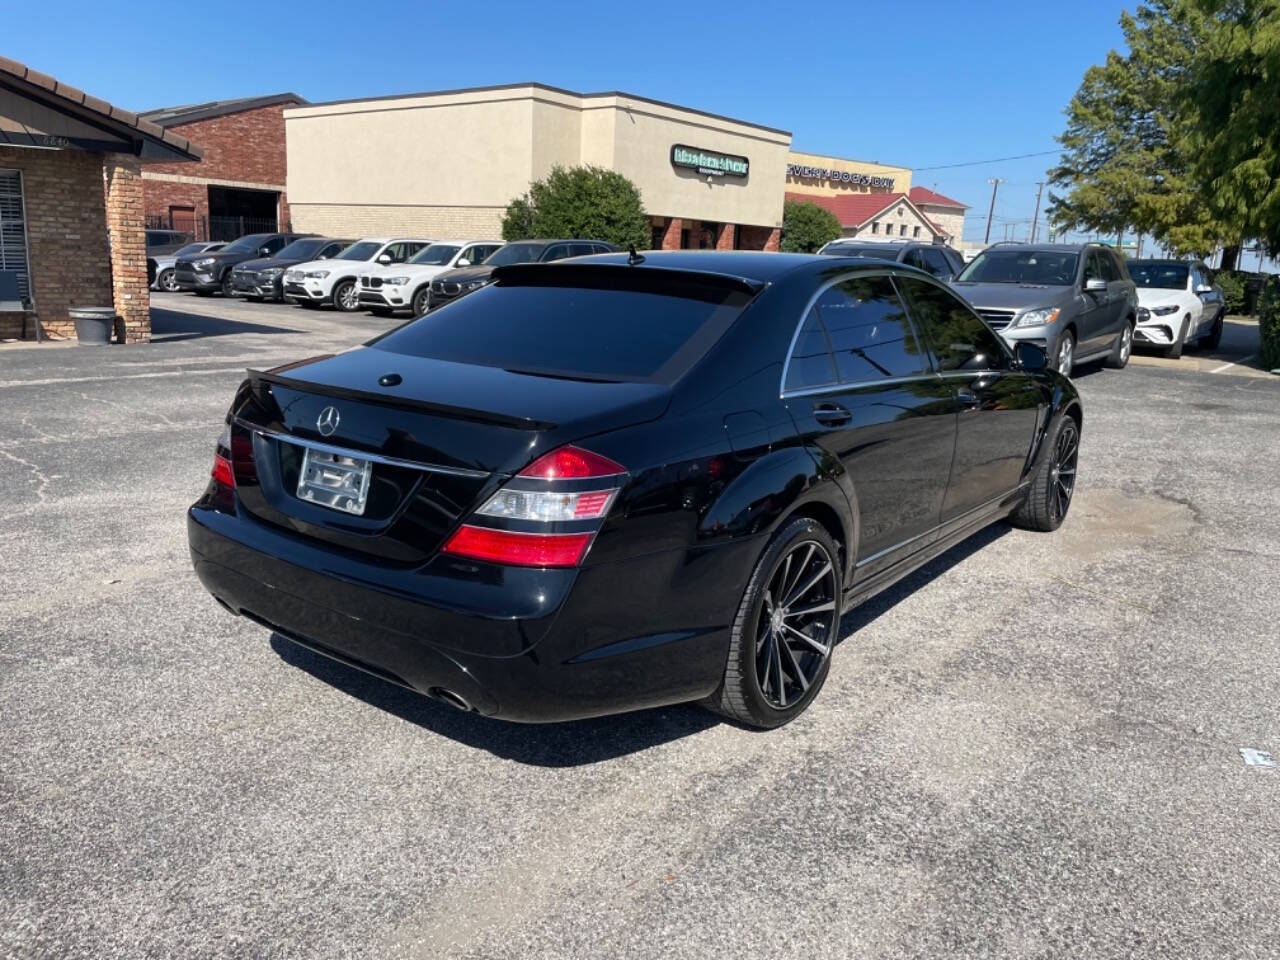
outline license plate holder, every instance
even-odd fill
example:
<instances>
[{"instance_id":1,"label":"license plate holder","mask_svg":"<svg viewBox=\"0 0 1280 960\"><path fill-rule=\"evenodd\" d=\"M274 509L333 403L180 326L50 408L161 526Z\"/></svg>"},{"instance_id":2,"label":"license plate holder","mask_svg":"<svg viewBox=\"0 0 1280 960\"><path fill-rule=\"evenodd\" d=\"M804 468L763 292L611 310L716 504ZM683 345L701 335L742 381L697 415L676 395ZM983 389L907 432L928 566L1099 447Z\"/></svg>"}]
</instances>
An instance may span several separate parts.
<instances>
[{"instance_id":1,"label":"license plate holder","mask_svg":"<svg viewBox=\"0 0 1280 960\"><path fill-rule=\"evenodd\" d=\"M334 510L354 515L363 515L366 506L371 474L371 462L361 458L304 447L304 454L296 491L297 498Z\"/></svg>"}]
</instances>

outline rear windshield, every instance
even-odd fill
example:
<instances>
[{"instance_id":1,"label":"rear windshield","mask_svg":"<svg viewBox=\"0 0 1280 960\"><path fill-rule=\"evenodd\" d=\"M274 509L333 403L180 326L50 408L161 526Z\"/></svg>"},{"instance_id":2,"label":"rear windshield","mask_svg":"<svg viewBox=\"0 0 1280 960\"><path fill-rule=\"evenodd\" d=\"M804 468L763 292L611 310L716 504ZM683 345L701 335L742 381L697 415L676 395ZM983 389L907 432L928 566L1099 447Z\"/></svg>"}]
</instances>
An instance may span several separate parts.
<instances>
[{"instance_id":1,"label":"rear windshield","mask_svg":"<svg viewBox=\"0 0 1280 960\"><path fill-rule=\"evenodd\" d=\"M558 271L539 282L501 280L430 312L369 344L377 348L409 355L545 375L587 380L671 382L708 350L748 303L751 296L738 290L677 280L662 283L659 293L653 279L642 277L625 289L615 277L566 277Z\"/></svg>"}]
</instances>

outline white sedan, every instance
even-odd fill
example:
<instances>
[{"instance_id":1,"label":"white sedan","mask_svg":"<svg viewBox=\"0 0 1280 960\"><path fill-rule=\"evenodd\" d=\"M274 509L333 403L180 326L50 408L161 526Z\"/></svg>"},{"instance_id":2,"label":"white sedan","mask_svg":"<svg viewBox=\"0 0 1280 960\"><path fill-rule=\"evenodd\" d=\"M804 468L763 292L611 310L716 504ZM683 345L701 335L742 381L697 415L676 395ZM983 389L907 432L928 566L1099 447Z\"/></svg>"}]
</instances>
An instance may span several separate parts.
<instances>
[{"instance_id":1,"label":"white sedan","mask_svg":"<svg viewBox=\"0 0 1280 960\"><path fill-rule=\"evenodd\" d=\"M435 242L404 264L373 268L361 274L358 297L360 305L382 315L404 310L411 311L415 317L427 313L430 282L435 277L448 270L479 264L503 244L498 241L457 240Z\"/></svg>"},{"instance_id":2,"label":"white sedan","mask_svg":"<svg viewBox=\"0 0 1280 960\"><path fill-rule=\"evenodd\" d=\"M1203 267L1198 263L1176 260L1145 259L1127 261L1127 268L1138 289L1139 304L1137 325L1134 331L1135 344L1148 344L1162 348L1167 357L1180 358L1185 344L1194 342L1197 346L1211 350L1217 347L1221 337L1225 307L1222 292L1209 283Z\"/></svg>"}]
</instances>

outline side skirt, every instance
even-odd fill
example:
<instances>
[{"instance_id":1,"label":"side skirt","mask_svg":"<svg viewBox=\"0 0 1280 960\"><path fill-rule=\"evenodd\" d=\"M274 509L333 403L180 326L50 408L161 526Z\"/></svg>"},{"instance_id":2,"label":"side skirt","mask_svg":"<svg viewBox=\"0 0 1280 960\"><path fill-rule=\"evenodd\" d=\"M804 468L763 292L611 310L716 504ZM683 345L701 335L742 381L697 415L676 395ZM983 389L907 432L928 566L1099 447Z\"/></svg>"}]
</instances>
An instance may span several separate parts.
<instances>
[{"instance_id":1,"label":"side skirt","mask_svg":"<svg viewBox=\"0 0 1280 960\"><path fill-rule=\"evenodd\" d=\"M858 604L878 594L983 528L1006 517L1016 510L1027 491L1027 485L1023 484L987 509L973 516L967 516L943 525L938 539L922 550L908 557L863 582L856 583L844 592L842 614Z\"/></svg>"}]
</instances>

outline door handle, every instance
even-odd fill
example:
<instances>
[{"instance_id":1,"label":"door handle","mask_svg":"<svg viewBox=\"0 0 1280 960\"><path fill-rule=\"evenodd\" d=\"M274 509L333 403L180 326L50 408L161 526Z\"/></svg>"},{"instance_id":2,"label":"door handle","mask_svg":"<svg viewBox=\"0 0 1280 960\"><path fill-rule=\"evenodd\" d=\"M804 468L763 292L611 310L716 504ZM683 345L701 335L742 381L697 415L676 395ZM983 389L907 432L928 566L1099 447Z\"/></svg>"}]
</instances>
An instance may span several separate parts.
<instances>
[{"instance_id":1,"label":"door handle","mask_svg":"<svg viewBox=\"0 0 1280 960\"><path fill-rule=\"evenodd\" d=\"M821 424L828 426L837 426L845 424L851 421L852 417L848 409L839 403L829 402L814 403L813 412L815 420Z\"/></svg>"}]
</instances>

